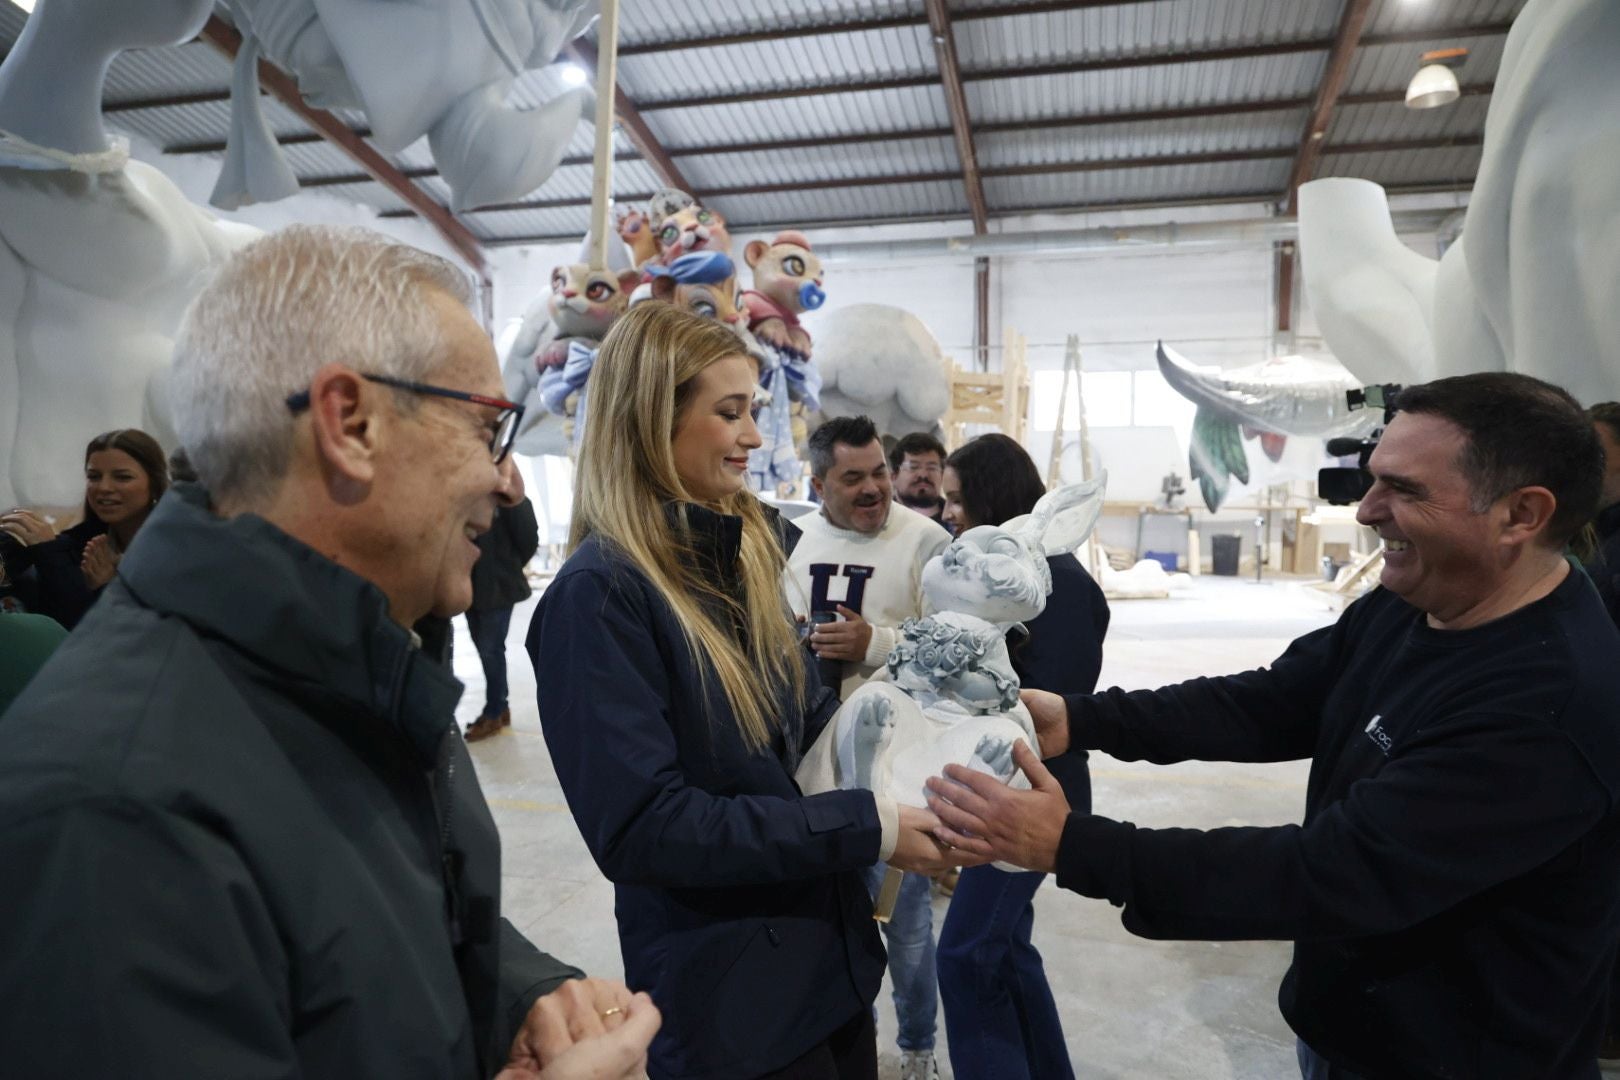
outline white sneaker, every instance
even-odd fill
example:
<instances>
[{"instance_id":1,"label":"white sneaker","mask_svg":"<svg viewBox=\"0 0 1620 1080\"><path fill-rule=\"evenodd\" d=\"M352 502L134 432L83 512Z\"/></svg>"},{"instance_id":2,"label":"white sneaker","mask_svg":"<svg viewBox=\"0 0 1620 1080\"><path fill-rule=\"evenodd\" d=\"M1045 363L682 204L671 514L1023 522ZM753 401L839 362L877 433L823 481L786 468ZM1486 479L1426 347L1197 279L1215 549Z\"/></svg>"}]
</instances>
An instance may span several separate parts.
<instances>
[{"instance_id":1,"label":"white sneaker","mask_svg":"<svg viewBox=\"0 0 1620 1080\"><path fill-rule=\"evenodd\" d=\"M918 1051L902 1051L900 1062L899 1080L940 1080L939 1074L932 1049Z\"/></svg>"}]
</instances>

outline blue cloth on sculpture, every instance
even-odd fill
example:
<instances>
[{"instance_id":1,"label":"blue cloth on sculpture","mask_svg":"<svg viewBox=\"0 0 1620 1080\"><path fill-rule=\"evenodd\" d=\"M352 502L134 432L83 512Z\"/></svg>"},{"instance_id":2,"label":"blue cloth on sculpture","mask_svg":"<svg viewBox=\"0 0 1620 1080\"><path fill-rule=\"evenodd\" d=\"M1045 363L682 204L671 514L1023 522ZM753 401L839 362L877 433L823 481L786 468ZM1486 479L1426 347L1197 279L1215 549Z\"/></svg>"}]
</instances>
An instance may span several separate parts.
<instances>
[{"instance_id":1,"label":"blue cloth on sculpture","mask_svg":"<svg viewBox=\"0 0 1620 1080\"><path fill-rule=\"evenodd\" d=\"M556 415L567 415L566 401L569 396L577 392L582 395L581 408L583 401L583 392L590 373L594 366L597 350L587 345L580 339L571 339L568 344L567 359L562 367L549 370L542 376L537 389L542 402L547 410ZM576 421L581 413L577 407Z\"/></svg>"},{"instance_id":2,"label":"blue cloth on sculpture","mask_svg":"<svg viewBox=\"0 0 1620 1080\"><path fill-rule=\"evenodd\" d=\"M735 275L735 264L726 253L719 251L703 251L680 256L668 265L649 264L646 269L654 276L668 276L680 284L720 284Z\"/></svg>"},{"instance_id":3,"label":"blue cloth on sculpture","mask_svg":"<svg viewBox=\"0 0 1620 1080\"><path fill-rule=\"evenodd\" d=\"M762 368L761 384L770 396L770 402L763 407L755 419L762 441L761 446L749 453L749 469L751 485L757 491L773 491L777 483L797 481L802 470L794 445L792 429L789 364L783 362L769 347L765 347L766 365L775 364Z\"/></svg>"},{"instance_id":4,"label":"blue cloth on sculpture","mask_svg":"<svg viewBox=\"0 0 1620 1080\"><path fill-rule=\"evenodd\" d=\"M577 451L582 442L587 406L587 382L595 363L598 350L584 343L583 339L570 339L568 346L567 359L562 367L551 369L541 376L536 391L547 410L557 415L567 415L566 402L569 396L578 393L573 416L574 425L572 443Z\"/></svg>"},{"instance_id":5,"label":"blue cloth on sculpture","mask_svg":"<svg viewBox=\"0 0 1620 1080\"><path fill-rule=\"evenodd\" d=\"M801 402L807 412L817 412L821 410L819 395L823 385L821 372L808 357L801 358L796 356L783 366L787 377L788 391L792 401Z\"/></svg>"}]
</instances>

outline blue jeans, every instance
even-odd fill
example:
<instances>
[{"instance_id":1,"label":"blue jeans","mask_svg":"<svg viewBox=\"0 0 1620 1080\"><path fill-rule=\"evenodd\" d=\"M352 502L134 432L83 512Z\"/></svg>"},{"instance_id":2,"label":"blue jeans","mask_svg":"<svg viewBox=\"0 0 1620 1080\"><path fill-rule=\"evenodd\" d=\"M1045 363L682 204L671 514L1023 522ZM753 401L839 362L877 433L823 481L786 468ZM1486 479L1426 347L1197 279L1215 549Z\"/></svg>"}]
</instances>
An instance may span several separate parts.
<instances>
[{"instance_id":1,"label":"blue jeans","mask_svg":"<svg viewBox=\"0 0 1620 1080\"><path fill-rule=\"evenodd\" d=\"M1005 872L988 865L963 870L941 930L937 956L940 997L943 1003L951 1063L955 1076L989 1080L1074 1080L1059 1015L1046 978L1042 958L1032 943L1033 897L1047 875L1037 872Z\"/></svg>"},{"instance_id":2,"label":"blue jeans","mask_svg":"<svg viewBox=\"0 0 1620 1080\"><path fill-rule=\"evenodd\" d=\"M512 613L511 606L483 611L467 610L466 615L469 631L484 670L486 681L485 704L480 717L499 716L508 706L508 685L506 665L506 640Z\"/></svg>"},{"instance_id":3,"label":"blue jeans","mask_svg":"<svg viewBox=\"0 0 1620 1080\"><path fill-rule=\"evenodd\" d=\"M897 1044L901 1050L932 1050L935 1043L938 990L935 971L935 944L932 929L930 878L906 872L890 922L882 925L888 953L888 963L898 1028ZM888 868L882 863L868 870L868 886L875 899Z\"/></svg>"}]
</instances>

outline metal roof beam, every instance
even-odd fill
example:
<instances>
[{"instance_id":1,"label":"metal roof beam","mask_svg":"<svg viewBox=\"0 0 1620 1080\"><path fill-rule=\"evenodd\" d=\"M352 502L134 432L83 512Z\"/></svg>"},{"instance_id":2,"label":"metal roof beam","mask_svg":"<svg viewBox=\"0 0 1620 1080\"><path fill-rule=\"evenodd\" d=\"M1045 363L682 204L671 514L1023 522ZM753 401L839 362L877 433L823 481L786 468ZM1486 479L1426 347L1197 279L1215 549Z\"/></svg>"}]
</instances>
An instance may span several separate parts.
<instances>
[{"instance_id":1,"label":"metal roof beam","mask_svg":"<svg viewBox=\"0 0 1620 1080\"><path fill-rule=\"evenodd\" d=\"M1297 151L1292 144L1273 148L1134 157L1071 162L988 167L979 170L982 177L991 178L1073 174L1119 170L1291 159ZM709 199L725 197L924 183L948 183L960 180L959 172L947 171L815 180L802 180L725 188L708 188L694 194ZM1347 154L1397 152L1481 145L1481 135L1455 137L1338 144L1327 147L1323 154ZM589 198L571 198L498 204L467 211L468 215L507 211L575 208L589 205ZM412 211L394 210L382 212L382 217L411 217ZM616 195L619 201L636 201L651 197L646 194ZM1275 201L1275 189L1265 197Z\"/></svg>"},{"instance_id":2,"label":"metal roof beam","mask_svg":"<svg viewBox=\"0 0 1620 1080\"><path fill-rule=\"evenodd\" d=\"M928 19L965 188L976 234L984 234L987 230L987 207L973 139L969 114L961 79L950 15L943 0L925 0Z\"/></svg>"},{"instance_id":3,"label":"metal roof beam","mask_svg":"<svg viewBox=\"0 0 1620 1080\"><path fill-rule=\"evenodd\" d=\"M1057 61L1043 64L961 70L962 82L1008 79L1236 60L1332 50L1337 38L1315 38L1302 40L1218 47L1196 50L1170 50L1126 56ZM763 88L727 94L685 97L640 103L642 113L681 108L695 108L837 94L882 91L934 86L938 80L932 73L891 78L844 82L823 82L800 86ZM1363 46L1412 43L1438 39L1506 35L1512 22L1498 22L1365 36Z\"/></svg>"},{"instance_id":4,"label":"metal roof beam","mask_svg":"<svg viewBox=\"0 0 1620 1080\"><path fill-rule=\"evenodd\" d=\"M101 108L104 114L185 106L199 104L229 101L231 94L229 87L222 89L207 90L156 97L133 99L121 101L103 101Z\"/></svg>"},{"instance_id":5,"label":"metal roof beam","mask_svg":"<svg viewBox=\"0 0 1620 1080\"><path fill-rule=\"evenodd\" d=\"M643 55L808 37L832 36L889 29L930 26L930 18L923 14L905 14L837 22L810 22L728 33L620 45L620 55ZM1014 16L1126 6L1155 0L1039 0L1014 6L983 6L954 10L950 17L959 22L997 19Z\"/></svg>"},{"instance_id":6,"label":"metal roof beam","mask_svg":"<svg viewBox=\"0 0 1620 1080\"><path fill-rule=\"evenodd\" d=\"M1050 131L1066 128L1195 119L1302 110L1311 107L1315 98L1298 98L1228 102L1173 108L1085 114L1014 121L977 122L971 128L977 135ZM758 142L706 144L667 147L673 157L708 156L887 143L892 141L953 137L953 127L936 127L794 138ZM1398 104L1404 100L1404 90L1340 96L1339 105ZM1494 84L1484 83L1461 86L1463 96L1491 94Z\"/></svg>"},{"instance_id":7,"label":"metal roof beam","mask_svg":"<svg viewBox=\"0 0 1620 1080\"><path fill-rule=\"evenodd\" d=\"M1298 187L1311 178L1321 155L1335 108L1348 80L1354 55L1362 40L1363 31L1372 6L1372 0L1346 0L1337 34L1316 93L1310 117L1301 137L1298 151L1290 174L1287 203L1289 213L1296 212Z\"/></svg>"},{"instance_id":8,"label":"metal roof beam","mask_svg":"<svg viewBox=\"0 0 1620 1080\"><path fill-rule=\"evenodd\" d=\"M664 184L691 193L692 186L642 117L640 108L627 94L620 82L615 83L614 113L617 122L638 152L655 170ZM583 40L575 40L564 50L570 57L594 73L597 65L597 50L591 43Z\"/></svg>"},{"instance_id":9,"label":"metal roof beam","mask_svg":"<svg viewBox=\"0 0 1620 1080\"><path fill-rule=\"evenodd\" d=\"M1312 177L1320 159L1335 106L1344 88L1372 6L1372 0L1345 0L1339 24L1290 173L1286 197L1287 213L1296 214L1299 186ZM1277 330L1281 333L1292 333L1295 292L1296 248L1293 242L1277 244L1275 265Z\"/></svg>"},{"instance_id":10,"label":"metal roof beam","mask_svg":"<svg viewBox=\"0 0 1620 1080\"><path fill-rule=\"evenodd\" d=\"M1161 200L1078 203L1045 203L1002 208L992 211L992 218L1003 219L1038 213L1083 213L1167 209L1197 206L1276 203L1275 188L1217 196L1197 196ZM856 218L808 219L796 216L790 221L741 221L728 223L734 231L766 231L786 227L812 229L964 221L969 220L969 211L964 209L953 212ZM579 231L569 233L520 235L490 240L486 245L494 247L547 244L578 243ZM1471 190L1472 185L1447 183L1392 186L1385 189L1390 195L1463 193Z\"/></svg>"},{"instance_id":11,"label":"metal roof beam","mask_svg":"<svg viewBox=\"0 0 1620 1080\"><path fill-rule=\"evenodd\" d=\"M164 146L162 152L169 155L179 156L223 153L228 145L224 139L180 143ZM317 132L307 131L275 136L279 146L305 145L326 141L324 136ZM371 134L370 128L350 128L351 133L358 138L369 138Z\"/></svg>"},{"instance_id":12,"label":"metal roof beam","mask_svg":"<svg viewBox=\"0 0 1620 1080\"><path fill-rule=\"evenodd\" d=\"M483 276L487 277L484 253L479 239L447 209L437 204L370 145L354 135L351 129L331 113L307 106L290 76L262 59L258 65L261 86L358 163L368 176L401 198L434 227L451 247L457 251ZM201 37L233 60L241 45L241 34L217 16L210 16Z\"/></svg>"}]
</instances>

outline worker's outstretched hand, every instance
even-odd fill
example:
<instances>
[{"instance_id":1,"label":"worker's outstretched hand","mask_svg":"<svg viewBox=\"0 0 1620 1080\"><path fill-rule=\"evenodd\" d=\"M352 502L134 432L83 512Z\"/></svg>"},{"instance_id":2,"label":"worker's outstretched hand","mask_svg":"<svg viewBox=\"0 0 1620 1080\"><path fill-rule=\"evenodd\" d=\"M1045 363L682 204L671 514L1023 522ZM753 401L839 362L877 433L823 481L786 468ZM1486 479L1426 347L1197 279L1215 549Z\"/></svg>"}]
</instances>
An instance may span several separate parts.
<instances>
[{"instance_id":1,"label":"worker's outstretched hand","mask_svg":"<svg viewBox=\"0 0 1620 1080\"><path fill-rule=\"evenodd\" d=\"M1026 743L1019 739L1013 750L1013 761L1031 782L1031 791L1014 790L995 776L957 765L947 765L944 776L928 780L929 806L942 823L935 834L969 858L1000 860L1030 870L1053 872L1062 832L1071 810L1061 786Z\"/></svg>"}]
</instances>

